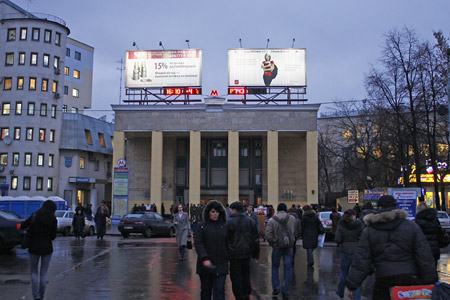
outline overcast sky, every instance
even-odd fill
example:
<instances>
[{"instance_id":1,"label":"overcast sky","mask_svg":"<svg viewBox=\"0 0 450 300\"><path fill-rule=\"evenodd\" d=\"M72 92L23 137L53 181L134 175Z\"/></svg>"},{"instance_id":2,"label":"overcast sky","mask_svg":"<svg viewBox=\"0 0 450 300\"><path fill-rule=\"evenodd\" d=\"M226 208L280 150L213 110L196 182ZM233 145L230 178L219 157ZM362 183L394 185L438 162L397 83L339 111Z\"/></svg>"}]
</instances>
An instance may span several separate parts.
<instances>
[{"instance_id":1,"label":"overcast sky","mask_svg":"<svg viewBox=\"0 0 450 300\"><path fill-rule=\"evenodd\" d=\"M294 47L307 49L307 97L309 103L321 103L333 101L365 98L363 79L371 64L375 64L384 42L384 34L394 28L410 27L415 29L420 37L431 40L433 31L442 30L445 36L450 36L450 0L425 1L421 0L288 0L269 1L265 0L171 0L156 1L148 0L31 0L11 0L28 11L52 14L65 20L71 31L71 37L95 48L94 60L93 107L99 117L112 109L109 105L119 103L120 59L125 57L126 50L136 50L132 45L135 41L141 50L160 50L159 41L163 42L165 49L187 49L185 39L190 39L190 48L203 49L203 93L208 95L212 89L217 89L220 95L226 96L227 90L227 49L239 47L239 37L244 48L265 48L267 39L271 48L288 48L292 46L292 38L296 40Z\"/></svg>"}]
</instances>

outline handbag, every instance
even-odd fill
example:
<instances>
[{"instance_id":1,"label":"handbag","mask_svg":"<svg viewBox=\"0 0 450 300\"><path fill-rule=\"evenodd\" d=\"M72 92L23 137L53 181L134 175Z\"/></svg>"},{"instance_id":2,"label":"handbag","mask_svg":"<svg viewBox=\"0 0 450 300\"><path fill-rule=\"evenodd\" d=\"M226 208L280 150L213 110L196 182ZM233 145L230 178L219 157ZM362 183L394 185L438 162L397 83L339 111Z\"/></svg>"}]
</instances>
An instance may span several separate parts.
<instances>
[{"instance_id":1,"label":"handbag","mask_svg":"<svg viewBox=\"0 0 450 300\"><path fill-rule=\"evenodd\" d=\"M193 248L192 241L189 239L187 242L187 249L192 249Z\"/></svg>"},{"instance_id":2,"label":"handbag","mask_svg":"<svg viewBox=\"0 0 450 300\"><path fill-rule=\"evenodd\" d=\"M32 214L32 217L30 225L26 231L25 235L22 241L21 246L22 249L26 249L30 247L31 241L32 230L32 226L35 220L36 215L34 214Z\"/></svg>"}]
</instances>

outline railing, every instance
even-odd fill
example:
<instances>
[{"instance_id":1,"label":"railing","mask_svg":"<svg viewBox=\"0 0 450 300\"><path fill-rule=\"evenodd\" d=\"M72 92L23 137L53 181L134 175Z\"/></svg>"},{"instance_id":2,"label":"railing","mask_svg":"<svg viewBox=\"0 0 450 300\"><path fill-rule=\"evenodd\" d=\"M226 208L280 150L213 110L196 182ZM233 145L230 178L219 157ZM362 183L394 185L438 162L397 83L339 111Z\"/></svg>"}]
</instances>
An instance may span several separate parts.
<instances>
[{"instance_id":1,"label":"railing","mask_svg":"<svg viewBox=\"0 0 450 300\"><path fill-rule=\"evenodd\" d=\"M5 14L3 15L3 19L22 19L26 18L35 19L45 20L57 23L67 28L66 23L63 19L62 19L53 15L42 13L8 13L10 14Z\"/></svg>"}]
</instances>

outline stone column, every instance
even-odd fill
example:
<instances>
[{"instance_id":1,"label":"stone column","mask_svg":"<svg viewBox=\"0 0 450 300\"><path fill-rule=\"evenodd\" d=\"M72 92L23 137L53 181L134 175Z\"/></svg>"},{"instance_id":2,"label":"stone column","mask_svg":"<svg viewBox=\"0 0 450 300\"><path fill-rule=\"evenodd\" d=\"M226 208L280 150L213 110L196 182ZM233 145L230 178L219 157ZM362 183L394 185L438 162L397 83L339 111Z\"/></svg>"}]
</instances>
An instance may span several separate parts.
<instances>
[{"instance_id":1,"label":"stone column","mask_svg":"<svg viewBox=\"0 0 450 300\"><path fill-rule=\"evenodd\" d=\"M314 203L318 203L318 138L317 131L308 131L306 137L306 190L307 200L308 204Z\"/></svg>"},{"instance_id":2,"label":"stone column","mask_svg":"<svg viewBox=\"0 0 450 300\"><path fill-rule=\"evenodd\" d=\"M239 201L239 132L235 132L229 131L228 134L228 203L231 204L232 202Z\"/></svg>"},{"instance_id":3,"label":"stone column","mask_svg":"<svg viewBox=\"0 0 450 300\"><path fill-rule=\"evenodd\" d=\"M278 151L278 132L274 131L267 131L267 164L268 194L268 205L272 204L276 210L279 199L279 174Z\"/></svg>"},{"instance_id":4,"label":"stone column","mask_svg":"<svg viewBox=\"0 0 450 300\"><path fill-rule=\"evenodd\" d=\"M201 171L201 133L197 131L190 131L190 141L189 146L190 144L189 153L189 204L200 204L200 193Z\"/></svg>"},{"instance_id":5,"label":"stone column","mask_svg":"<svg viewBox=\"0 0 450 300\"><path fill-rule=\"evenodd\" d=\"M111 171L113 175L114 173L114 167L118 167L117 162L119 159L124 158L125 154L125 133L120 131L114 131L113 146L112 170ZM123 215L129 213L126 211L116 211L115 207L116 207L115 203L114 192L114 179L113 177L112 188L112 202L111 204L112 214L118 214ZM97 206L101 203L96 203L92 205L95 210L96 208L96 204ZM92 212L95 214L95 211Z\"/></svg>"},{"instance_id":6,"label":"stone column","mask_svg":"<svg viewBox=\"0 0 450 300\"><path fill-rule=\"evenodd\" d=\"M150 190L150 204L155 203L159 212L161 205L162 171L163 149L163 133L160 131L152 131L151 144L151 167Z\"/></svg>"}]
</instances>

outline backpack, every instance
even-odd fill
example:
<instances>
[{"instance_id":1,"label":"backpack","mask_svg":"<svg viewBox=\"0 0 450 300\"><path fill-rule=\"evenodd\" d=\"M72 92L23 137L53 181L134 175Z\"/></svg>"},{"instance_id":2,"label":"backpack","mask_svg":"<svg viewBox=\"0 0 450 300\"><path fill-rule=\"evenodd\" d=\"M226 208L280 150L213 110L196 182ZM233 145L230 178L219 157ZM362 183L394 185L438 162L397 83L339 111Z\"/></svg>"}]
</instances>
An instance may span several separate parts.
<instances>
[{"instance_id":1,"label":"backpack","mask_svg":"<svg viewBox=\"0 0 450 300\"><path fill-rule=\"evenodd\" d=\"M274 64L274 68L272 72L272 79L275 79L277 75L278 71L278 67Z\"/></svg>"},{"instance_id":2,"label":"backpack","mask_svg":"<svg viewBox=\"0 0 450 300\"><path fill-rule=\"evenodd\" d=\"M276 216L271 217L280 225L277 233L278 239L277 244L279 248L290 248L294 246L295 239L293 234L287 224L288 220L291 216L289 214L287 217L281 220Z\"/></svg>"}]
</instances>

